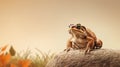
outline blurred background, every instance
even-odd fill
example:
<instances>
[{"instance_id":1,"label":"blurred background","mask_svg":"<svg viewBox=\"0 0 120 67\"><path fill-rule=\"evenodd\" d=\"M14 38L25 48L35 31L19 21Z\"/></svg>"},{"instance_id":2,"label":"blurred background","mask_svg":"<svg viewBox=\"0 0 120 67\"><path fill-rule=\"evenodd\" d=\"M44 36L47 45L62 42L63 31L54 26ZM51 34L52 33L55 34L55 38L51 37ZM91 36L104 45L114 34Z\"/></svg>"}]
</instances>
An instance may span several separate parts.
<instances>
[{"instance_id":1,"label":"blurred background","mask_svg":"<svg viewBox=\"0 0 120 67\"><path fill-rule=\"evenodd\" d=\"M120 49L120 24L120 1L118 0L0 0L0 45L9 44L14 46L17 51L20 51L28 48L34 51L35 49L36 48L37 48L44 52L48 52L49 50L52 52L58 52L63 51L66 47L66 42L70 36L68 32L68 28L69 24L73 24L80 23L88 28L90 28L94 33L95 31L96 36L103 41L103 48L118 49Z\"/></svg>"}]
</instances>

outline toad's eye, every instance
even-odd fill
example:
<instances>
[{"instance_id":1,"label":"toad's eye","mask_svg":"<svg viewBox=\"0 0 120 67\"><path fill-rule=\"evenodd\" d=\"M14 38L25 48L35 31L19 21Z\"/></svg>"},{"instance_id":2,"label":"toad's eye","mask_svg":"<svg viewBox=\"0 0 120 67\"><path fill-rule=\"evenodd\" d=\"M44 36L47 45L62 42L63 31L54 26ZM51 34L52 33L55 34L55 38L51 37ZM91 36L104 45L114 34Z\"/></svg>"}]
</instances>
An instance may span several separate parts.
<instances>
[{"instance_id":1,"label":"toad's eye","mask_svg":"<svg viewBox=\"0 0 120 67\"><path fill-rule=\"evenodd\" d=\"M77 24L76 25L77 29L80 29L81 28L81 24L79 23Z\"/></svg>"},{"instance_id":2,"label":"toad's eye","mask_svg":"<svg viewBox=\"0 0 120 67\"><path fill-rule=\"evenodd\" d=\"M77 29L80 29L81 27L82 26L77 26Z\"/></svg>"}]
</instances>

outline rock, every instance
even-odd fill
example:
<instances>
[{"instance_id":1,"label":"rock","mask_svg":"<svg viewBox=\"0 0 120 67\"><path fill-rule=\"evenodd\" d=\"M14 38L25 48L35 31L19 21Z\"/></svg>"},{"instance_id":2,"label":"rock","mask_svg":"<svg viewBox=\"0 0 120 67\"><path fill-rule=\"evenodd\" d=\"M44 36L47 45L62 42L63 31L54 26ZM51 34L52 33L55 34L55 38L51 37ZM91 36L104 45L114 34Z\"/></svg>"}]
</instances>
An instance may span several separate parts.
<instances>
[{"instance_id":1,"label":"rock","mask_svg":"<svg viewBox=\"0 0 120 67\"><path fill-rule=\"evenodd\" d=\"M47 63L46 67L120 67L120 50L106 49L100 49L92 51L90 53L85 55L84 52L85 51L76 50L72 50L68 52L62 51L64 52L61 52L58 54Z\"/></svg>"}]
</instances>

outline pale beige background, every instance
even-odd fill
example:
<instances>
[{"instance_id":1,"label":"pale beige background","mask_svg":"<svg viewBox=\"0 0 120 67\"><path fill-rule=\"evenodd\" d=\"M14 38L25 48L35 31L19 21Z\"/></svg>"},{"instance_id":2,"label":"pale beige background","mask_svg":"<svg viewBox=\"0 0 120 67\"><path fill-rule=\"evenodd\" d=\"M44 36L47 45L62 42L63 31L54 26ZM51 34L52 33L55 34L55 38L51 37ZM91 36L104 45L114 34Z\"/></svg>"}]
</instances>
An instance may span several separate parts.
<instances>
[{"instance_id":1,"label":"pale beige background","mask_svg":"<svg viewBox=\"0 0 120 67\"><path fill-rule=\"evenodd\" d=\"M53 52L56 52L61 51L65 48L66 42L69 37L68 30L67 32L68 26L69 24L74 23L80 23L93 30L96 34L98 38L102 39L104 43L103 48L118 49L120 49L120 24L120 1L118 0L53 0L18 0L0 0L0 45L2 45L8 43L12 45L18 50L26 49L29 48L33 50L35 49L33 48L38 48L42 51L46 52L50 50Z\"/></svg>"}]
</instances>

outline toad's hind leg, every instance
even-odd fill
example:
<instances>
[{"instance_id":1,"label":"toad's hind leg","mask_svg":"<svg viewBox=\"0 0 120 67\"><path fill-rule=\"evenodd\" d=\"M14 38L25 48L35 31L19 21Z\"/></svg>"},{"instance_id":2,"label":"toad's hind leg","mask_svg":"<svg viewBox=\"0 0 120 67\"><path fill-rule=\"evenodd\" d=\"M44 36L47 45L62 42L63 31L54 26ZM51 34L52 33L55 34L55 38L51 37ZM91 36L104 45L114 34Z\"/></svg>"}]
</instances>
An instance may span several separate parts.
<instances>
[{"instance_id":1,"label":"toad's hind leg","mask_svg":"<svg viewBox=\"0 0 120 67\"><path fill-rule=\"evenodd\" d=\"M102 47L103 43L99 38L95 43L95 49L100 49Z\"/></svg>"}]
</instances>

